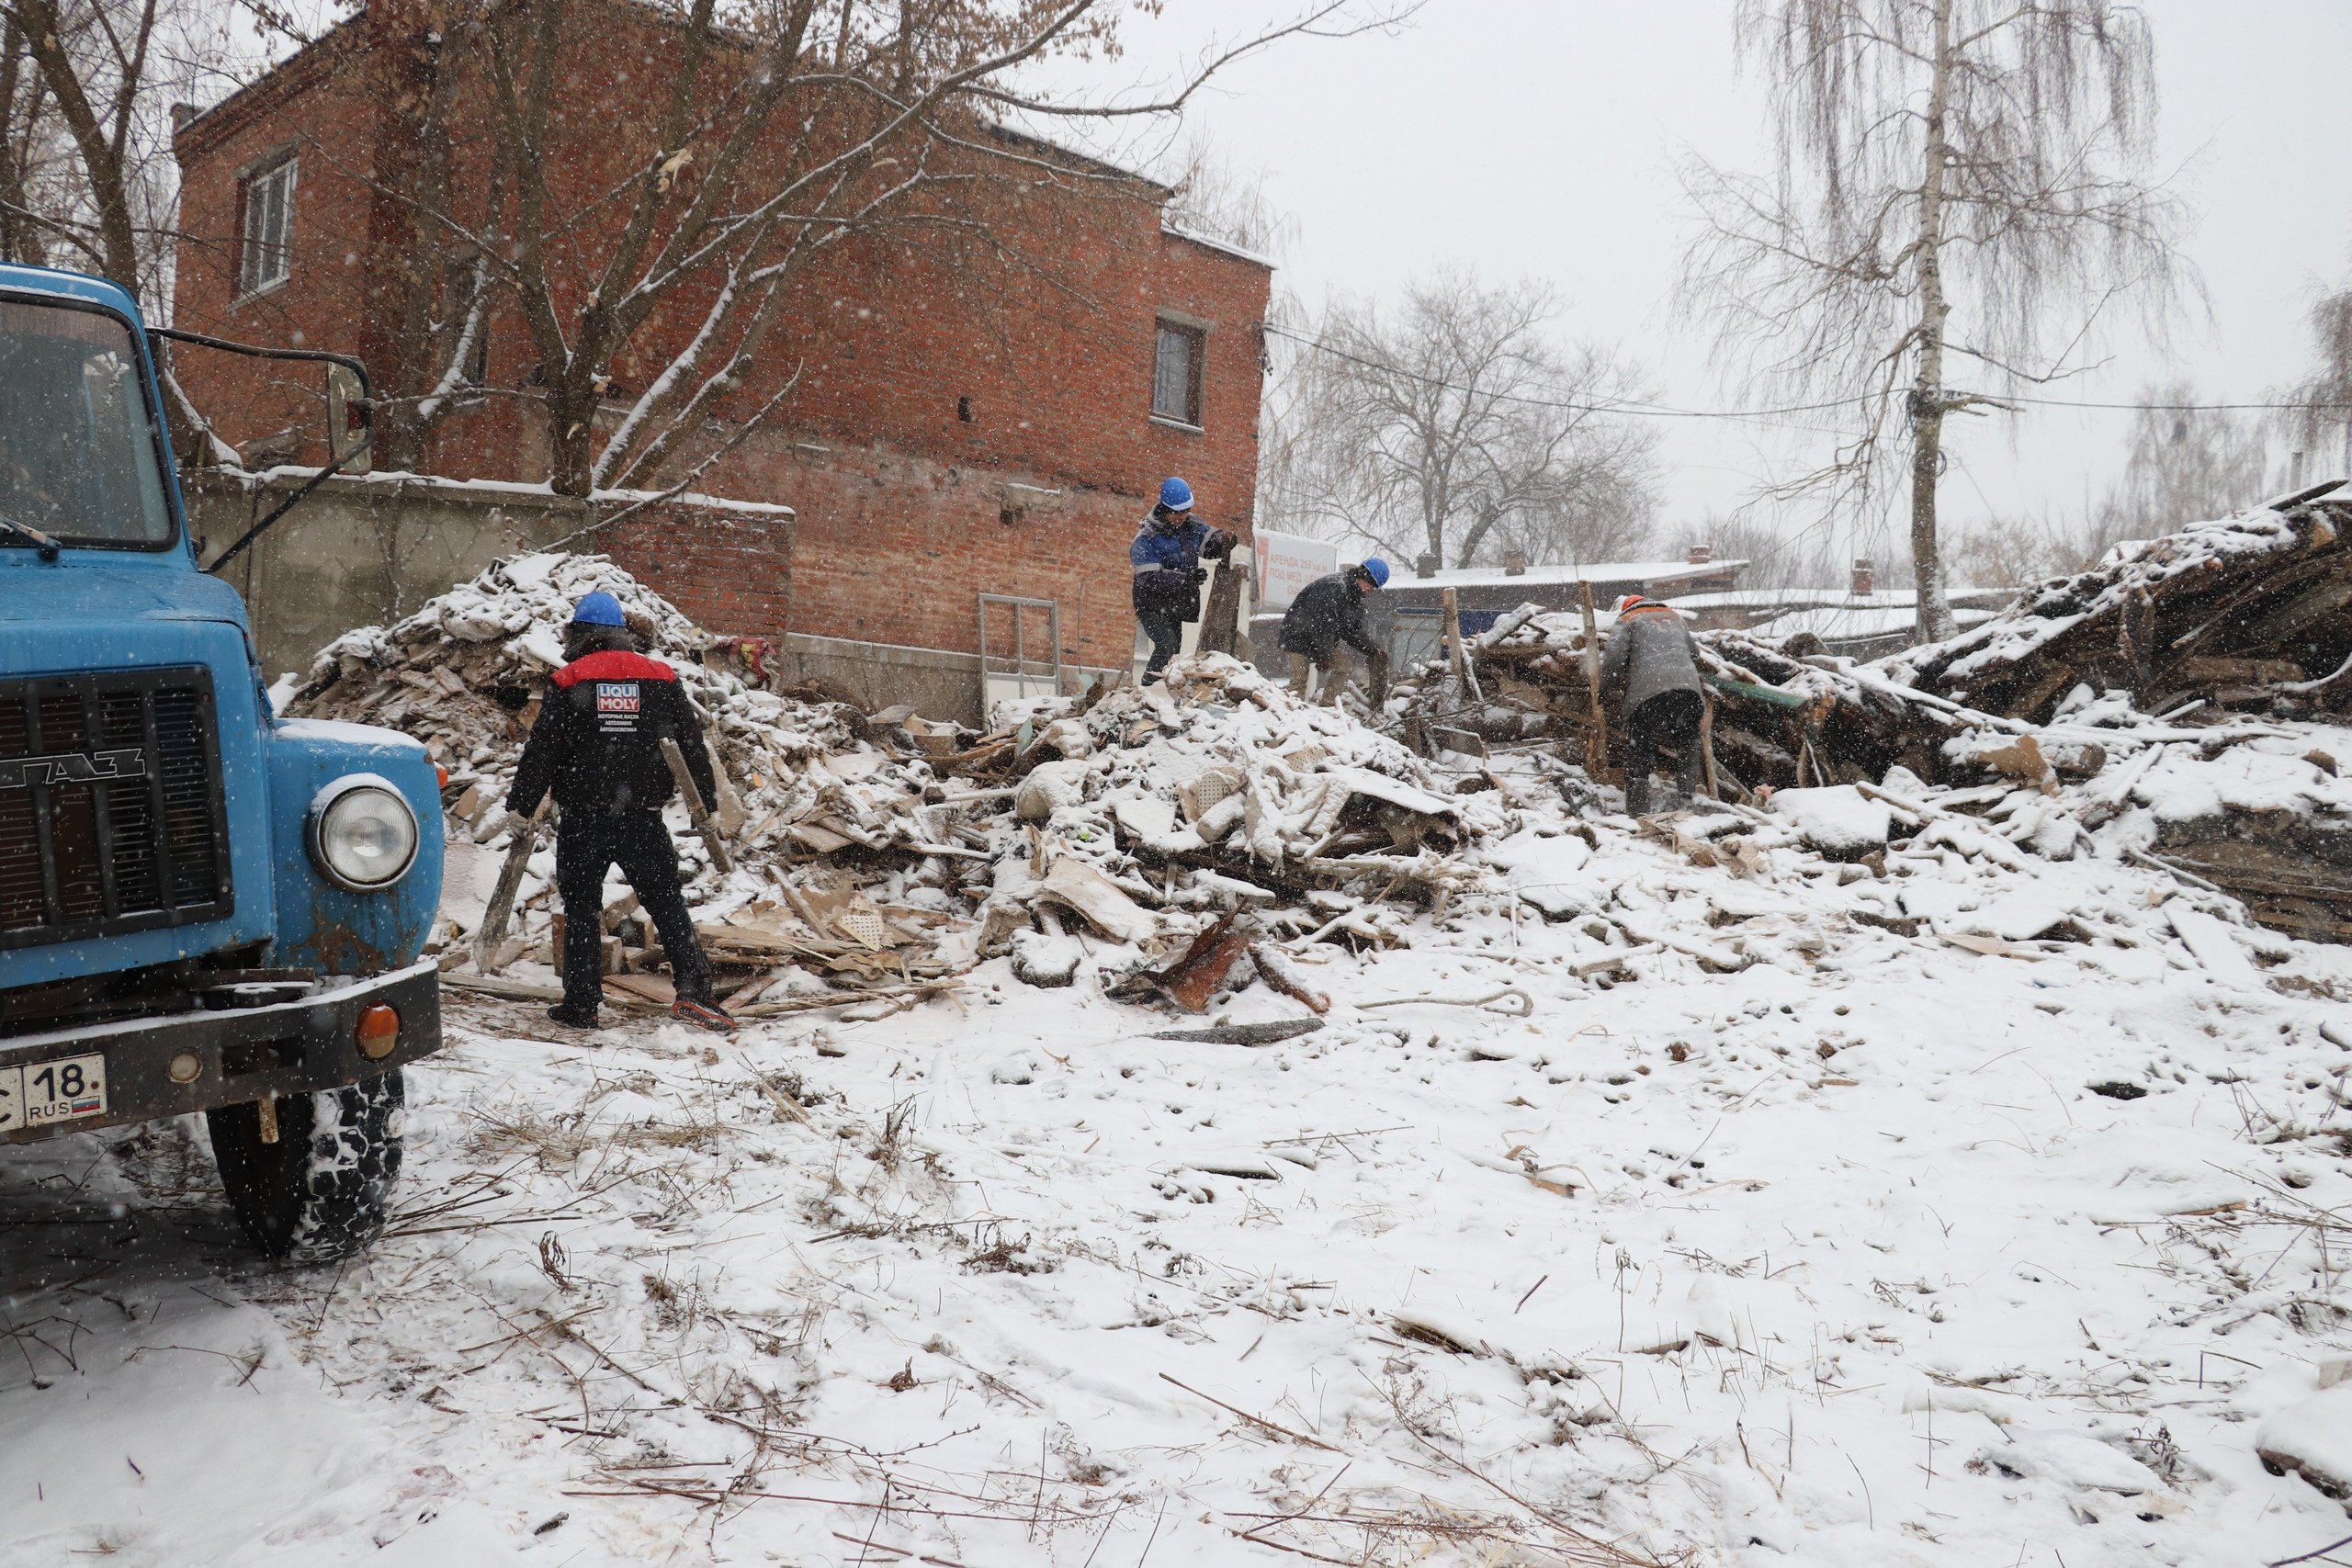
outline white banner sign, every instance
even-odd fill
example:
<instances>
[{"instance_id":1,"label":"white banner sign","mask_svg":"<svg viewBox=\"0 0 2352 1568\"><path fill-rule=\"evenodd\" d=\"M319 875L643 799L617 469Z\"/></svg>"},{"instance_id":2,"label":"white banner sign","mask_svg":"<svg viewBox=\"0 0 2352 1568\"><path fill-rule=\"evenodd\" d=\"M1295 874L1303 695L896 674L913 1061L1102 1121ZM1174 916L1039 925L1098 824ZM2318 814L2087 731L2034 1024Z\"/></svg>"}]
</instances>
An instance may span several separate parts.
<instances>
[{"instance_id":1,"label":"white banner sign","mask_svg":"<svg viewBox=\"0 0 2352 1568\"><path fill-rule=\"evenodd\" d=\"M1254 534L1257 599L1260 609L1272 611L1287 608L1298 592L1317 579L1339 570L1340 547L1330 542L1261 530Z\"/></svg>"}]
</instances>

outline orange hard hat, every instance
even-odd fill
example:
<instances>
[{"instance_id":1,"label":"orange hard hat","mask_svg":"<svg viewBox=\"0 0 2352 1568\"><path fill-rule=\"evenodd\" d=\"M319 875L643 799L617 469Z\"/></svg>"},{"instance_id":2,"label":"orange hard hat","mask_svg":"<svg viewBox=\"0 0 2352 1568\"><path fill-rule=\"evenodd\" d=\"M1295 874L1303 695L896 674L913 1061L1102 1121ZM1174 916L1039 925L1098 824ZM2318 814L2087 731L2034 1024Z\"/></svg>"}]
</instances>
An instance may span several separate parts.
<instances>
[{"instance_id":1,"label":"orange hard hat","mask_svg":"<svg viewBox=\"0 0 2352 1568\"><path fill-rule=\"evenodd\" d=\"M1621 615L1632 609L1646 602L1642 594L1630 593L1622 597L1616 606L1616 613Z\"/></svg>"}]
</instances>

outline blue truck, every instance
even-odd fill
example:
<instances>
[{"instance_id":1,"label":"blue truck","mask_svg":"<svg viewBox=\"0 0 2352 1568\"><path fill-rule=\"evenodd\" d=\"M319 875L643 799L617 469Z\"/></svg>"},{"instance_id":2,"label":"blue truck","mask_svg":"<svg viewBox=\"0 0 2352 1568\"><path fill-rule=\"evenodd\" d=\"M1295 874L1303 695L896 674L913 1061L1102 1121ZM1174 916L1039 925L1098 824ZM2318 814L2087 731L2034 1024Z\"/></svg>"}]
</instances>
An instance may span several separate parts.
<instances>
[{"instance_id":1,"label":"blue truck","mask_svg":"<svg viewBox=\"0 0 2352 1568\"><path fill-rule=\"evenodd\" d=\"M148 328L133 298L111 282L68 273L0 265L0 1144L203 1111L228 1200L246 1233L266 1254L307 1262L330 1261L367 1246L384 1227L401 1160L401 1067L440 1046L438 968L420 956L438 904L442 858L440 775L421 744L388 730L277 717L262 682L243 598L200 562L179 491L159 389L156 338L192 335ZM321 354L245 349L277 357L332 359Z\"/></svg>"}]
</instances>

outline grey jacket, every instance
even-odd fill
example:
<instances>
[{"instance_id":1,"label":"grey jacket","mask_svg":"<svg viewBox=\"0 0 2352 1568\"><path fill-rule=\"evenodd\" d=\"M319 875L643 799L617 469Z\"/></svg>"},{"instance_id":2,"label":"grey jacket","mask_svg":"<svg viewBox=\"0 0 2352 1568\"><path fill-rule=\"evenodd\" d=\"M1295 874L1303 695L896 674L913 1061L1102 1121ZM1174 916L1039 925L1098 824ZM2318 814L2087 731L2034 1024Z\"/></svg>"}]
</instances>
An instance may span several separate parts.
<instances>
[{"instance_id":1,"label":"grey jacket","mask_svg":"<svg viewBox=\"0 0 2352 1568\"><path fill-rule=\"evenodd\" d=\"M1693 639L1679 613L1661 605L1640 607L1623 615L1610 633L1601 668L1601 695L1626 715L1655 697L1672 691L1702 692Z\"/></svg>"}]
</instances>

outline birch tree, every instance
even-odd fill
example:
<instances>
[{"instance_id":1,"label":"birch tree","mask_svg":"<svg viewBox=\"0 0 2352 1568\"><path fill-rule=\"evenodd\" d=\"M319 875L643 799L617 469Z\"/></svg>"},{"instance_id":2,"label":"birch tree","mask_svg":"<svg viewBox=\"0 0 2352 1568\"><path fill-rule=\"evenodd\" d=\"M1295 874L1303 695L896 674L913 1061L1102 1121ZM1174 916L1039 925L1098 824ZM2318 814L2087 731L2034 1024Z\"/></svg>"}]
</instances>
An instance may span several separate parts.
<instances>
[{"instance_id":1,"label":"birch tree","mask_svg":"<svg viewBox=\"0 0 2352 1568\"><path fill-rule=\"evenodd\" d=\"M1445 272L1410 286L1392 311L1370 303L1334 302L1306 333L1276 398L1261 511L1279 525L1374 546L1405 564L1426 552L1446 567L1495 564L1515 550L1541 561L1594 560L1645 540L1655 502L1655 433L1639 422L1608 415L1610 405L1638 389L1638 372L1600 345L1564 346L1552 336L1558 303L1544 285L1487 286L1466 273Z\"/></svg>"},{"instance_id":2,"label":"birch tree","mask_svg":"<svg viewBox=\"0 0 2352 1568\"><path fill-rule=\"evenodd\" d=\"M1682 180L1705 225L1678 291L1686 316L1713 325L1718 363L1746 378L1751 392L1811 408L1808 423L1842 409L1848 426L1826 461L1781 489L1785 494L1826 487L1860 512L1882 502L1890 467L1905 469L1922 640L1951 635L1937 511L1949 417L2017 409L2000 392L2078 374L2104 317L2127 299L2157 331L2192 277L2174 249L2179 209L2148 176L2155 103L2151 32L2137 7L2107 0L1743 0L1736 19L1741 53L1769 73L1776 164L1769 176L1726 171L1693 158Z\"/></svg>"}]
</instances>

